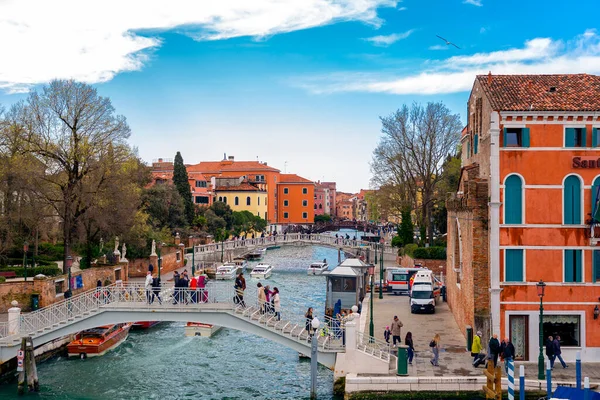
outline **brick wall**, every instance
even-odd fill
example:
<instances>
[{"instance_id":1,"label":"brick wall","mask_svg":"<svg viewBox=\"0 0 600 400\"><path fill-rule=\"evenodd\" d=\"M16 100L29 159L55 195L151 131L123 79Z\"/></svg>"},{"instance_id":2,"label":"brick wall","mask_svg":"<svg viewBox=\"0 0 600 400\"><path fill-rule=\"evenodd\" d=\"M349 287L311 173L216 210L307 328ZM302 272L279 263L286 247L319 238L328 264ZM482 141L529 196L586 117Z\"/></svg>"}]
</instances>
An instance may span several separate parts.
<instances>
[{"instance_id":1,"label":"brick wall","mask_svg":"<svg viewBox=\"0 0 600 400\"><path fill-rule=\"evenodd\" d=\"M184 266L185 261L185 250L182 245L178 247L173 247L163 248L161 252L162 265L161 274L173 271ZM154 266L154 270L156 273L158 266L157 257L148 257L150 258L137 259L130 262L131 265L129 269L129 277L145 277L150 263ZM177 253L179 253L179 258L177 257Z\"/></svg>"},{"instance_id":2,"label":"brick wall","mask_svg":"<svg viewBox=\"0 0 600 400\"><path fill-rule=\"evenodd\" d=\"M435 275L439 275L442 271L446 275L446 260L426 259L414 259L407 255L403 255L405 256L398 257L398 264L402 267L406 268L410 268L414 267L415 263L420 263L424 267L429 269L433 271Z\"/></svg>"},{"instance_id":3,"label":"brick wall","mask_svg":"<svg viewBox=\"0 0 600 400\"><path fill-rule=\"evenodd\" d=\"M490 327L489 266L489 243L488 220L488 186L487 181L477 178L479 174L478 164L464 170L462 178L463 195L449 198L446 205L448 210L448 242L446 276L448 303L462 332L466 334L466 326L470 324L475 330L481 330L485 337ZM459 251L459 228L461 246Z\"/></svg>"},{"instance_id":4,"label":"brick wall","mask_svg":"<svg viewBox=\"0 0 600 400\"><path fill-rule=\"evenodd\" d=\"M17 300L23 311L29 311L31 307L31 294L36 293L40 295L40 307L45 307L63 299L63 293L68 288L67 275L61 275L54 277L49 277L45 279L28 280L27 282L7 282L0 284L0 313L6 312L11 305L12 300ZM95 288L97 280L101 280L103 284L107 279L113 284L118 274L123 281L127 280L128 265L125 263L114 266L99 266L86 269L72 274L74 278L81 274L84 287L73 291L73 295ZM59 293L56 292L56 281L64 279L64 289Z\"/></svg>"}]
</instances>

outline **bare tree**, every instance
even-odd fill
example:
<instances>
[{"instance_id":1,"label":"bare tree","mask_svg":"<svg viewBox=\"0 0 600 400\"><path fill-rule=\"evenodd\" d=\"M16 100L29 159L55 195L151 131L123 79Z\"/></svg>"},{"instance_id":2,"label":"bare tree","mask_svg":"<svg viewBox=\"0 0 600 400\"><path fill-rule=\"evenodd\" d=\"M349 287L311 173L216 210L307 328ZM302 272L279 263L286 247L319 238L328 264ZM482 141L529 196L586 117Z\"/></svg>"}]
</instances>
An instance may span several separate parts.
<instances>
[{"instance_id":1,"label":"bare tree","mask_svg":"<svg viewBox=\"0 0 600 400\"><path fill-rule=\"evenodd\" d=\"M448 154L454 153L459 141L462 126L459 114L451 114L450 110L442 103L429 103L425 106L414 102L410 108L405 105L394 113L387 117L381 117L383 135L377 147L374 151L372 164L373 182L379 186L391 185L400 191L397 198L402 202L408 203L414 208L420 208L420 225L427 227L430 243L433 241L433 226L431 222L432 209L436 187L442 178L443 163Z\"/></svg>"},{"instance_id":2,"label":"bare tree","mask_svg":"<svg viewBox=\"0 0 600 400\"><path fill-rule=\"evenodd\" d=\"M86 84L73 81L57 80L44 87L41 92L35 91L31 93L26 101L20 104L20 122L26 133L26 148L43 166L45 173L40 178L40 187L44 187L43 196L61 218L65 249L64 258L65 264L79 219L93 206L96 198L95 194L101 190L111 172L111 163L102 162L112 148L117 148L125 143L130 134L130 129L124 117L116 114L109 99L98 95L96 89Z\"/></svg>"}]
</instances>

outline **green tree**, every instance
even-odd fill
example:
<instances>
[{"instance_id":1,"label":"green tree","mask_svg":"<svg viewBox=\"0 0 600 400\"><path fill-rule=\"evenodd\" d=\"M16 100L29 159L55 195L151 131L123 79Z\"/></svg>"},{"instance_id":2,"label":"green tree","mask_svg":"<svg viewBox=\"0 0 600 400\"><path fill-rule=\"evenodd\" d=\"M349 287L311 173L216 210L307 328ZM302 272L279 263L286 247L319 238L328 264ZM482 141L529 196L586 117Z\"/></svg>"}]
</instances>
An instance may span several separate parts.
<instances>
[{"instance_id":1,"label":"green tree","mask_svg":"<svg viewBox=\"0 0 600 400\"><path fill-rule=\"evenodd\" d=\"M326 223L331 221L332 219L330 215L328 214L323 214L321 215L315 215L314 220L315 223L322 223L320 222Z\"/></svg>"},{"instance_id":2,"label":"green tree","mask_svg":"<svg viewBox=\"0 0 600 400\"><path fill-rule=\"evenodd\" d=\"M142 202L144 210L148 215L148 221L153 228L158 229L169 228L173 229L182 227L186 224L185 215L185 208L184 203L175 187L169 184L159 184L146 189L142 195Z\"/></svg>"},{"instance_id":3,"label":"green tree","mask_svg":"<svg viewBox=\"0 0 600 400\"><path fill-rule=\"evenodd\" d=\"M226 225L226 229L231 229L233 225L233 212L228 204L219 201L215 201L208 209L213 211L215 215L221 218L225 221Z\"/></svg>"},{"instance_id":4,"label":"green tree","mask_svg":"<svg viewBox=\"0 0 600 400\"><path fill-rule=\"evenodd\" d=\"M173 173L173 182L178 192L184 203L185 211L185 216L188 224L192 225L194 217L194 207L192 199L191 190L189 183L187 170L183 162L183 159L179 151L178 151L175 157Z\"/></svg>"},{"instance_id":5,"label":"green tree","mask_svg":"<svg viewBox=\"0 0 600 400\"><path fill-rule=\"evenodd\" d=\"M225 230L227 226L225 219L219 216L211 209L210 209L205 212L204 216L206 219L208 232L216 239L221 230Z\"/></svg>"},{"instance_id":6,"label":"green tree","mask_svg":"<svg viewBox=\"0 0 600 400\"><path fill-rule=\"evenodd\" d=\"M399 240L399 245L403 247L409 244L412 244L413 242L414 229L411 216L411 212L410 208L404 208L402 211L402 220L400 225L397 231Z\"/></svg>"}]
</instances>

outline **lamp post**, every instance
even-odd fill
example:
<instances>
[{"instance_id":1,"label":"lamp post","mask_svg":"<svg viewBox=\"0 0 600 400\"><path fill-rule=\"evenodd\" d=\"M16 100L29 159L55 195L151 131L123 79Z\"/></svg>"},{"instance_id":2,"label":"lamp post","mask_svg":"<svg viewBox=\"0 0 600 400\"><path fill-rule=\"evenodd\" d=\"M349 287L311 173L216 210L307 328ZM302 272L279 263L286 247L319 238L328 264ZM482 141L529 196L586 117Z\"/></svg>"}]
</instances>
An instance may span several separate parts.
<instances>
[{"instance_id":1,"label":"lamp post","mask_svg":"<svg viewBox=\"0 0 600 400\"><path fill-rule=\"evenodd\" d=\"M223 229L221 232L221 263L223 263L224 255L224 248L225 232Z\"/></svg>"},{"instance_id":2,"label":"lamp post","mask_svg":"<svg viewBox=\"0 0 600 400\"><path fill-rule=\"evenodd\" d=\"M195 275L195 247L192 236L189 237L192 243L192 265L191 269L192 273L192 277L196 276Z\"/></svg>"},{"instance_id":3,"label":"lamp post","mask_svg":"<svg viewBox=\"0 0 600 400\"><path fill-rule=\"evenodd\" d=\"M380 267L380 274L379 293L379 299L383 299L383 273L384 265L383 261L384 249L384 243L381 243L381 248Z\"/></svg>"},{"instance_id":4,"label":"lamp post","mask_svg":"<svg viewBox=\"0 0 600 400\"><path fill-rule=\"evenodd\" d=\"M538 380L545 380L544 369L544 365L543 346L544 342L543 321L543 298L546 284L541 280L536 285L537 289L537 293L540 298L540 302L539 331L539 345L538 368Z\"/></svg>"},{"instance_id":5,"label":"lamp post","mask_svg":"<svg viewBox=\"0 0 600 400\"><path fill-rule=\"evenodd\" d=\"M72 256L70 255L68 255L66 259L66 264L68 275L68 289L71 293L72 290L71 277L71 268L73 260Z\"/></svg>"},{"instance_id":6,"label":"lamp post","mask_svg":"<svg viewBox=\"0 0 600 400\"><path fill-rule=\"evenodd\" d=\"M370 342L374 336L374 328L373 315L374 289L374 265L372 265L369 269L371 279L370 294L370 310L369 314L370 318L369 328Z\"/></svg>"},{"instance_id":7,"label":"lamp post","mask_svg":"<svg viewBox=\"0 0 600 400\"><path fill-rule=\"evenodd\" d=\"M27 281L27 257L28 247L28 243L26 240L23 245L24 257L24 280Z\"/></svg>"},{"instance_id":8,"label":"lamp post","mask_svg":"<svg viewBox=\"0 0 600 400\"><path fill-rule=\"evenodd\" d=\"M158 278L160 281L161 273L161 267L162 263L161 256L162 242L159 242L156 247L157 247L158 257L157 264L158 262Z\"/></svg>"},{"instance_id":9,"label":"lamp post","mask_svg":"<svg viewBox=\"0 0 600 400\"><path fill-rule=\"evenodd\" d=\"M311 327L313 330L313 337L311 343L311 388L310 399L317 399L317 358L318 340L317 331L320 325L320 321L315 317L311 322Z\"/></svg>"}]
</instances>

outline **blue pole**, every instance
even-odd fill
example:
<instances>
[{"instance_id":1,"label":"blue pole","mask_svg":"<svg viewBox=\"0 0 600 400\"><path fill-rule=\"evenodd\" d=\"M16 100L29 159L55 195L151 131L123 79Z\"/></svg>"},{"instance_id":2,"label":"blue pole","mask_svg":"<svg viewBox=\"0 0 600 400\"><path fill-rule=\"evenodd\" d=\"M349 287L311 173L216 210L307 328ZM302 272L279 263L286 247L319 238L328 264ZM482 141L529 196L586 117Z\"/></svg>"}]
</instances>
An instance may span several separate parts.
<instances>
[{"instance_id":1,"label":"blue pole","mask_svg":"<svg viewBox=\"0 0 600 400\"><path fill-rule=\"evenodd\" d=\"M522 365L520 366L519 389L519 396L520 400L525 400L525 375L524 366Z\"/></svg>"},{"instance_id":2,"label":"blue pole","mask_svg":"<svg viewBox=\"0 0 600 400\"><path fill-rule=\"evenodd\" d=\"M590 400L590 390L589 381L589 377L585 377L584 380L584 400Z\"/></svg>"},{"instance_id":3,"label":"blue pole","mask_svg":"<svg viewBox=\"0 0 600 400\"><path fill-rule=\"evenodd\" d=\"M547 397L549 400L552 396L552 387L551 368L550 362L549 359L546 363L546 373L547 393Z\"/></svg>"},{"instance_id":4,"label":"blue pole","mask_svg":"<svg viewBox=\"0 0 600 400\"><path fill-rule=\"evenodd\" d=\"M508 399L510 400L514 400L514 361L510 360L508 360Z\"/></svg>"},{"instance_id":5,"label":"blue pole","mask_svg":"<svg viewBox=\"0 0 600 400\"><path fill-rule=\"evenodd\" d=\"M581 380L582 376L581 363L581 353L579 350L576 354L576 386L578 390L581 390Z\"/></svg>"}]
</instances>

